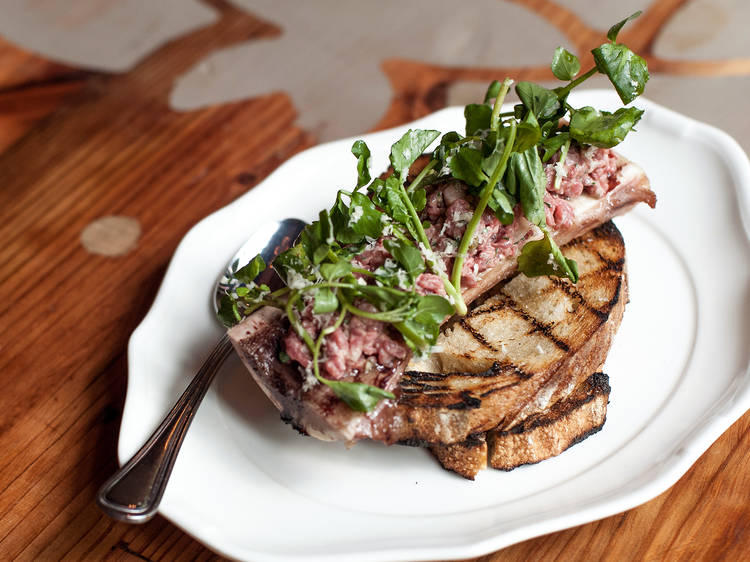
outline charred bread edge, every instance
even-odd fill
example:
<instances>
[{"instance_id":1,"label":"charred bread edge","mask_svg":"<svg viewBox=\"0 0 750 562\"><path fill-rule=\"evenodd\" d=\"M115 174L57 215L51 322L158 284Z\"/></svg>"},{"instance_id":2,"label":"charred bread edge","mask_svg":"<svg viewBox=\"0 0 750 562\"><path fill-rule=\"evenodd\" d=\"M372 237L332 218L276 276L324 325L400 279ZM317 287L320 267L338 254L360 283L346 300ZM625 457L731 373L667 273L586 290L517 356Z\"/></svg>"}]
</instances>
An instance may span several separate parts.
<instances>
[{"instance_id":1,"label":"charred bread edge","mask_svg":"<svg viewBox=\"0 0 750 562\"><path fill-rule=\"evenodd\" d=\"M604 405L604 415L601 422L574 436L570 440L559 452L547 455L542 452L537 460L521 463L506 467L492 467L490 463L490 451L488 434L494 432L472 434L466 441L454 444L428 444L427 446L443 468L456 473L465 478L473 480L478 472L488 467L508 472L521 466L535 464L558 455L601 430L606 422L606 408L611 390L608 376L600 371L591 375L582 385L588 385L587 394L582 398L564 398L552 406L549 411L540 415L533 415L506 431L498 430L496 434L500 437L508 435L516 435L542 427L565 423L568 416L594 400L604 397L608 400Z\"/></svg>"},{"instance_id":2,"label":"charred bread edge","mask_svg":"<svg viewBox=\"0 0 750 562\"><path fill-rule=\"evenodd\" d=\"M540 462L559 455L573 446L583 441L592 435L600 431L606 422L606 411L609 400L609 392L610 386L606 384L607 392L600 388L593 388L591 392L588 400L578 401L578 405L573 405L562 412L561 417L565 417L576 414L576 411L583 407L600 398L604 398L606 400L603 406L604 411L601 423L593 426L579 434L571 438L569 442L561 448L559 452L547 454L543 454L533 457L537 460L529 460L525 462L514 463L512 466L496 466L491 464L491 441L495 438L492 431L488 433L487 439L488 445L488 465L494 469L509 472L521 466L537 464ZM549 423L532 424L526 431L533 431L542 427L566 421L562 419L551 420ZM504 431L506 432L497 432L498 439L508 435L519 434L521 432ZM596 373L599 375L607 376L600 373Z\"/></svg>"}]
</instances>

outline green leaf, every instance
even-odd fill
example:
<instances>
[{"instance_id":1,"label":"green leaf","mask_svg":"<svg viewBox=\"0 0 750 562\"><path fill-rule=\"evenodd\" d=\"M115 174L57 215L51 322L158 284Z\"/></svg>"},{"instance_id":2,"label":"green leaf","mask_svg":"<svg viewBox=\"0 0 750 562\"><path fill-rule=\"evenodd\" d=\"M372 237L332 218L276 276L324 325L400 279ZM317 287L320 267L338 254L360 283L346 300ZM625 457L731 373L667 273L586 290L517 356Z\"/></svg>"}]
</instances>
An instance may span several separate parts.
<instances>
[{"instance_id":1,"label":"green leaf","mask_svg":"<svg viewBox=\"0 0 750 562\"><path fill-rule=\"evenodd\" d=\"M546 121L541 127L542 137L546 139L553 135L557 131L558 127L558 123L553 121ZM567 111L567 109L564 110Z\"/></svg>"},{"instance_id":2,"label":"green leaf","mask_svg":"<svg viewBox=\"0 0 750 562\"><path fill-rule=\"evenodd\" d=\"M608 30L607 37L610 41L615 42L620 31L625 24L630 21L635 19L641 15L642 11L639 10L626 18L622 20L614 25Z\"/></svg>"},{"instance_id":3,"label":"green leaf","mask_svg":"<svg viewBox=\"0 0 750 562\"><path fill-rule=\"evenodd\" d=\"M563 145L570 140L570 132L562 132L547 139L544 139L541 144L545 151L541 161L546 162L560 150Z\"/></svg>"},{"instance_id":4,"label":"green leaf","mask_svg":"<svg viewBox=\"0 0 750 562\"><path fill-rule=\"evenodd\" d=\"M406 343L416 352L420 352L435 344L439 335L441 325L445 318L453 313L454 309L447 299L437 295L428 295L420 297L416 309L412 312L411 317L394 325L403 335Z\"/></svg>"},{"instance_id":5,"label":"green leaf","mask_svg":"<svg viewBox=\"0 0 750 562\"><path fill-rule=\"evenodd\" d=\"M454 308L446 298L438 295L425 295L420 298L414 318L417 321L426 325L433 323L440 326L447 317L453 314Z\"/></svg>"},{"instance_id":6,"label":"green leaf","mask_svg":"<svg viewBox=\"0 0 750 562\"><path fill-rule=\"evenodd\" d=\"M319 220L318 220L320 232L320 241L327 246L335 245L334 226L327 210L325 209L319 212Z\"/></svg>"},{"instance_id":7,"label":"green leaf","mask_svg":"<svg viewBox=\"0 0 750 562\"><path fill-rule=\"evenodd\" d=\"M426 190L421 188L415 190L408 193L413 206L417 212L422 211L426 205Z\"/></svg>"},{"instance_id":8,"label":"green leaf","mask_svg":"<svg viewBox=\"0 0 750 562\"><path fill-rule=\"evenodd\" d=\"M603 148L610 148L619 144L634 127L643 114L643 110L633 107L621 108L613 113L599 111L589 106L571 111L570 128L570 136L579 143L588 144Z\"/></svg>"},{"instance_id":9,"label":"green leaf","mask_svg":"<svg viewBox=\"0 0 750 562\"><path fill-rule=\"evenodd\" d=\"M560 80L569 81L573 79L580 71L580 62L578 58L561 46L558 46L555 51L551 65L551 68L554 76Z\"/></svg>"},{"instance_id":10,"label":"green leaf","mask_svg":"<svg viewBox=\"0 0 750 562\"><path fill-rule=\"evenodd\" d=\"M478 187L480 184L488 179L482 168L482 154L480 150L467 146L463 146L454 154L449 163L449 167L453 176L465 182L471 186Z\"/></svg>"},{"instance_id":11,"label":"green leaf","mask_svg":"<svg viewBox=\"0 0 750 562\"><path fill-rule=\"evenodd\" d=\"M579 277L577 264L574 260L565 258L557 245L545 230L543 239L527 242L524 246L518 258L519 271L530 277L549 275L560 277L566 277L576 284Z\"/></svg>"},{"instance_id":12,"label":"green leaf","mask_svg":"<svg viewBox=\"0 0 750 562\"><path fill-rule=\"evenodd\" d=\"M394 220L402 224L410 223L410 215L401 194L401 186L398 178L394 176L390 176L384 180L376 179L368 188L371 192L374 203L383 210Z\"/></svg>"},{"instance_id":13,"label":"green leaf","mask_svg":"<svg viewBox=\"0 0 750 562\"><path fill-rule=\"evenodd\" d=\"M560 107L560 103L557 94L553 91L531 82L522 81L517 84L515 89L517 94L526 108L534 114L538 121L544 121L555 117Z\"/></svg>"},{"instance_id":14,"label":"green leaf","mask_svg":"<svg viewBox=\"0 0 750 562\"><path fill-rule=\"evenodd\" d=\"M387 260L384 264L378 267L373 273L376 285L381 288L397 288L401 290L408 290L413 286L413 282L409 277L405 270L394 260ZM402 320L402 315L398 315L398 319Z\"/></svg>"},{"instance_id":15,"label":"green leaf","mask_svg":"<svg viewBox=\"0 0 750 562\"><path fill-rule=\"evenodd\" d=\"M339 305L338 299L332 289L327 287L323 287L314 291L314 302L313 311L317 314L321 314L333 312L337 310Z\"/></svg>"},{"instance_id":16,"label":"green leaf","mask_svg":"<svg viewBox=\"0 0 750 562\"><path fill-rule=\"evenodd\" d=\"M360 285L356 287L356 291L362 295L369 302L375 306L381 311L392 311L396 309L404 308L414 296L413 294L401 291L394 291L384 287L379 287L375 285ZM397 317L396 321L403 320L406 316L404 311Z\"/></svg>"},{"instance_id":17,"label":"green leaf","mask_svg":"<svg viewBox=\"0 0 750 562\"><path fill-rule=\"evenodd\" d=\"M267 267L261 255L256 255L250 262L232 274L239 282L248 284L253 283L256 277Z\"/></svg>"},{"instance_id":18,"label":"green leaf","mask_svg":"<svg viewBox=\"0 0 750 562\"><path fill-rule=\"evenodd\" d=\"M441 146L450 145L460 141L462 137L456 131L451 131L444 134L440 141Z\"/></svg>"},{"instance_id":19,"label":"green leaf","mask_svg":"<svg viewBox=\"0 0 750 562\"><path fill-rule=\"evenodd\" d=\"M342 244L354 244L361 243L364 239L364 235L356 232L350 226L350 220L351 210L344 202L342 198L342 192L339 190L336 201L330 212L330 216L334 229L334 233L337 240Z\"/></svg>"},{"instance_id":20,"label":"green leaf","mask_svg":"<svg viewBox=\"0 0 750 562\"><path fill-rule=\"evenodd\" d=\"M466 121L466 135L471 136L475 135L482 131L489 130L492 111L492 107L484 104L470 104L465 107L464 114Z\"/></svg>"},{"instance_id":21,"label":"green leaf","mask_svg":"<svg viewBox=\"0 0 750 562\"><path fill-rule=\"evenodd\" d=\"M417 248L406 241L397 239L385 239L383 243L385 248L390 252L398 263L405 269L412 281L416 279L421 273L425 271L425 266L424 259L421 253Z\"/></svg>"},{"instance_id":22,"label":"green leaf","mask_svg":"<svg viewBox=\"0 0 750 562\"><path fill-rule=\"evenodd\" d=\"M288 286L290 283L290 277L295 273L306 279L311 280L312 262L305 249L303 237L300 235L300 242L277 256L273 262L273 267L285 281Z\"/></svg>"},{"instance_id":23,"label":"green leaf","mask_svg":"<svg viewBox=\"0 0 750 562\"><path fill-rule=\"evenodd\" d=\"M534 114L530 110L521 123L518 124L513 149L514 152L523 152L535 146L541 140L541 130Z\"/></svg>"},{"instance_id":24,"label":"green leaf","mask_svg":"<svg viewBox=\"0 0 750 562\"><path fill-rule=\"evenodd\" d=\"M395 171L396 175L404 182L408 174L408 170L413 163L441 133L435 130L431 130L409 129L391 148L390 162Z\"/></svg>"},{"instance_id":25,"label":"green leaf","mask_svg":"<svg viewBox=\"0 0 750 562\"><path fill-rule=\"evenodd\" d=\"M358 140L354 142L351 151L358 158L357 167L358 176L357 187L358 188L369 183L371 178L369 169L370 167L370 151L366 143L362 140Z\"/></svg>"},{"instance_id":26,"label":"green leaf","mask_svg":"<svg viewBox=\"0 0 750 562\"><path fill-rule=\"evenodd\" d=\"M502 154L503 150L501 149L494 151L482 159L481 166L482 171L486 176L487 180L489 179L502 159Z\"/></svg>"},{"instance_id":27,"label":"green leaf","mask_svg":"<svg viewBox=\"0 0 750 562\"><path fill-rule=\"evenodd\" d=\"M456 143L460 141L462 137L454 131L450 131L442 136L440 143L433 153L433 158L438 161L438 169L442 168L446 165L446 161L452 152Z\"/></svg>"},{"instance_id":28,"label":"green leaf","mask_svg":"<svg viewBox=\"0 0 750 562\"><path fill-rule=\"evenodd\" d=\"M332 281L348 275L352 270L352 266L350 262L345 260L341 260L335 263L323 263L320 267L320 272L323 278L329 281Z\"/></svg>"},{"instance_id":29,"label":"green leaf","mask_svg":"<svg viewBox=\"0 0 750 562\"><path fill-rule=\"evenodd\" d=\"M324 210L319 215L319 220L312 223L305 227L300 235L298 243L289 250L293 250L298 247L302 249L310 263L317 265L323 261L327 254L331 246L336 241L333 237L333 224L330 219L328 212ZM295 270L304 275L310 272L311 267L306 268L306 272L294 266ZM279 258L277 257L274 262L275 266ZM298 254L296 257L301 258Z\"/></svg>"},{"instance_id":30,"label":"green leaf","mask_svg":"<svg viewBox=\"0 0 750 562\"><path fill-rule=\"evenodd\" d=\"M509 160L504 183L509 193L516 196L520 201L524 214L529 221L543 227L546 223L546 217L543 200L546 187L546 177L537 149L533 147L522 153L512 153Z\"/></svg>"},{"instance_id":31,"label":"green leaf","mask_svg":"<svg viewBox=\"0 0 750 562\"><path fill-rule=\"evenodd\" d=\"M486 92L484 99L484 104L491 104L492 100L494 100L498 96L501 89L502 85L498 80L494 80L489 86Z\"/></svg>"},{"instance_id":32,"label":"green leaf","mask_svg":"<svg viewBox=\"0 0 750 562\"><path fill-rule=\"evenodd\" d=\"M405 343L416 353L420 354L435 343L439 335L439 326L434 324L426 325L420 323L412 319L407 319L393 325L403 335Z\"/></svg>"},{"instance_id":33,"label":"green leaf","mask_svg":"<svg viewBox=\"0 0 750 562\"><path fill-rule=\"evenodd\" d=\"M336 396L346 403L351 409L361 412L367 412L371 410L383 399L395 399L394 394L378 387L362 383L342 381L332 381L325 378L324 383L332 389Z\"/></svg>"},{"instance_id":34,"label":"green leaf","mask_svg":"<svg viewBox=\"0 0 750 562\"><path fill-rule=\"evenodd\" d=\"M608 76L623 103L627 104L643 93L646 83L649 79L649 75L646 61L622 44L606 43L592 50L598 71Z\"/></svg>"},{"instance_id":35,"label":"green leaf","mask_svg":"<svg viewBox=\"0 0 750 562\"><path fill-rule=\"evenodd\" d=\"M303 230L300 236L303 245L307 251L307 254L316 266L325 259L331 247L335 242L333 235L333 224L327 210L322 210L318 215L318 219Z\"/></svg>"},{"instance_id":36,"label":"green leaf","mask_svg":"<svg viewBox=\"0 0 750 562\"><path fill-rule=\"evenodd\" d=\"M218 319L227 327L230 327L234 325L242 319L236 303L228 294L224 294L221 298L217 312Z\"/></svg>"},{"instance_id":37,"label":"green leaf","mask_svg":"<svg viewBox=\"0 0 750 562\"><path fill-rule=\"evenodd\" d=\"M495 187L488 201L488 205L503 225L511 225L515 218L514 209L517 201L506 191L502 183L498 183Z\"/></svg>"},{"instance_id":38,"label":"green leaf","mask_svg":"<svg viewBox=\"0 0 750 562\"><path fill-rule=\"evenodd\" d=\"M370 198L363 194L355 191L351 196L351 205L348 226L356 233L372 238L379 238L382 233L382 223L380 219L381 214L375 206Z\"/></svg>"}]
</instances>

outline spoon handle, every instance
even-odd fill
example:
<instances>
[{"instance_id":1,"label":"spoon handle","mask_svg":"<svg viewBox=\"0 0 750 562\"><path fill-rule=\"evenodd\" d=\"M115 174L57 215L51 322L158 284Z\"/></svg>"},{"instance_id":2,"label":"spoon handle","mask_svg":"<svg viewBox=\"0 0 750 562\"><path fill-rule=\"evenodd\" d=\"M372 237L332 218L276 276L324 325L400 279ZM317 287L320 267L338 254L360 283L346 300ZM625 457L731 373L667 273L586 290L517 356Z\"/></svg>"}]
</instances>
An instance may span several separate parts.
<instances>
[{"instance_id":1,"label":"spoon handle","mask_svg":"<svg viewBox=\"0 0 750 562\"><path fill-rule=\"evenodd\" d=\"M185 435L198 408L215 375L231 351L232 345L226 333L216 345L180 398L145 444L127 463L102 485L97 495L97 503L106 514L117 520L134 523L143 523L151 519L156 513Z\"/></svg>"}]
</instances>

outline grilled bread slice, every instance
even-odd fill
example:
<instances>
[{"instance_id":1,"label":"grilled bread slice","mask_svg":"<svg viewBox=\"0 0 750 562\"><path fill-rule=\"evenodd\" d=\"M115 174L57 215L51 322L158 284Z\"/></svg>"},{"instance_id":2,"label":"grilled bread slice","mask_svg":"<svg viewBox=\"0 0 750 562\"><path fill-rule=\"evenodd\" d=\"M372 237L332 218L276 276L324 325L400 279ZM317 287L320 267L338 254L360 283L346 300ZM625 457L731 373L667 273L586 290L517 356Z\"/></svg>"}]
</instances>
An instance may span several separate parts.
<instances>
[{"instance_id":1,"label":"grilled bread slice","mask_svg":"<svg viewBox=\"0 0 750 562\"><path fill-rule=\"evenodd\" d=\"M507 430L496 429L470 436L465 442L449 445L438 444L430 446L430 450L445 468L473 480L478 473L489 465L493 468L509 471L526 464L533 464L558 455L601 429L605 422L610 389L608 376L599 372L590 376L567 397L554 404L549 410L532 415Z\"/></svg>"},{"instance_id":2,"label":"grilled bread slice","mask_svg":"<svg viewBox=\"0 0 750 562\"><path fill-rule=\"evenodd\" d=\"M576 285L558 278L517 276L500 284L484 301L474 306L466 316L444 329L438 341L439 349L425 360L412 362L399 383L399 398L389 431L405 443L415 445L453 444L466 440L470 435L494 429L508 431L530 416L543 412L572 393L604 362L621 319L627 297L624 242L617 228L610 222L563 246L563 254L578 261L580 278Z\"/></svg>"}]
</instances>

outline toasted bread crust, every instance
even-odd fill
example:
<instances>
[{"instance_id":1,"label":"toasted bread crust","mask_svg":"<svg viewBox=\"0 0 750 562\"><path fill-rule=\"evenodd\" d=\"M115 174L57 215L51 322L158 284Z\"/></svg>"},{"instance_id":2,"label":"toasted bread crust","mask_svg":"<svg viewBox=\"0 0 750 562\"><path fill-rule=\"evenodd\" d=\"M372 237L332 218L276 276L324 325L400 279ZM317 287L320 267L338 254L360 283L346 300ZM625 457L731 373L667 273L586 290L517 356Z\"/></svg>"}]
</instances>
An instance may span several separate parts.
<instances>
[{"instance_id":1,"label":"toasted bread crust","mask_svg":"<svg viewBox=\"0 0 750 562\"><path fill-rule=\"evenodd\" d=\"M606 411L610 390L607 374L595 373L575 389L571 395L556 403L547 411L530 416L507 430L494 430L470 436L466 441L450 445L440 444L429 446L430 450L444 468L472 480L489 465L493 468L508 471L527 464L533 464L560 454L600 430L606 421Z\"/></svg>"},{"instance_id":2,"label":"toasted bread crust","mask_svg":"<svg viewBox=\"0 0 750 562\"><path fill-rule=\"evenodd\" d=\"M487 468L488 458L488 446L485 433L479 433L460 443L448 445L444 444L434 444L429 446L430 451L445 469L455 472L467 479L474 480L479 472Z\"/></svg>"},{"instance_id":3,"label":"toasted bread crust","mask_svg":"<svg viewBox=\"0 0 750 562\"><path fill-rule=\"evenodd\" d=\"M573 445L580 442L601 429L606 421L606 412L610 389L608 377L602 373L595 373L580 385L570 396L554 405L549 411L531 416L508 430L492 430L487 433L488 451L488 464L494 468L508 471L526 464L533 464L558 455Z\"/></svg>"}]
</instances>

